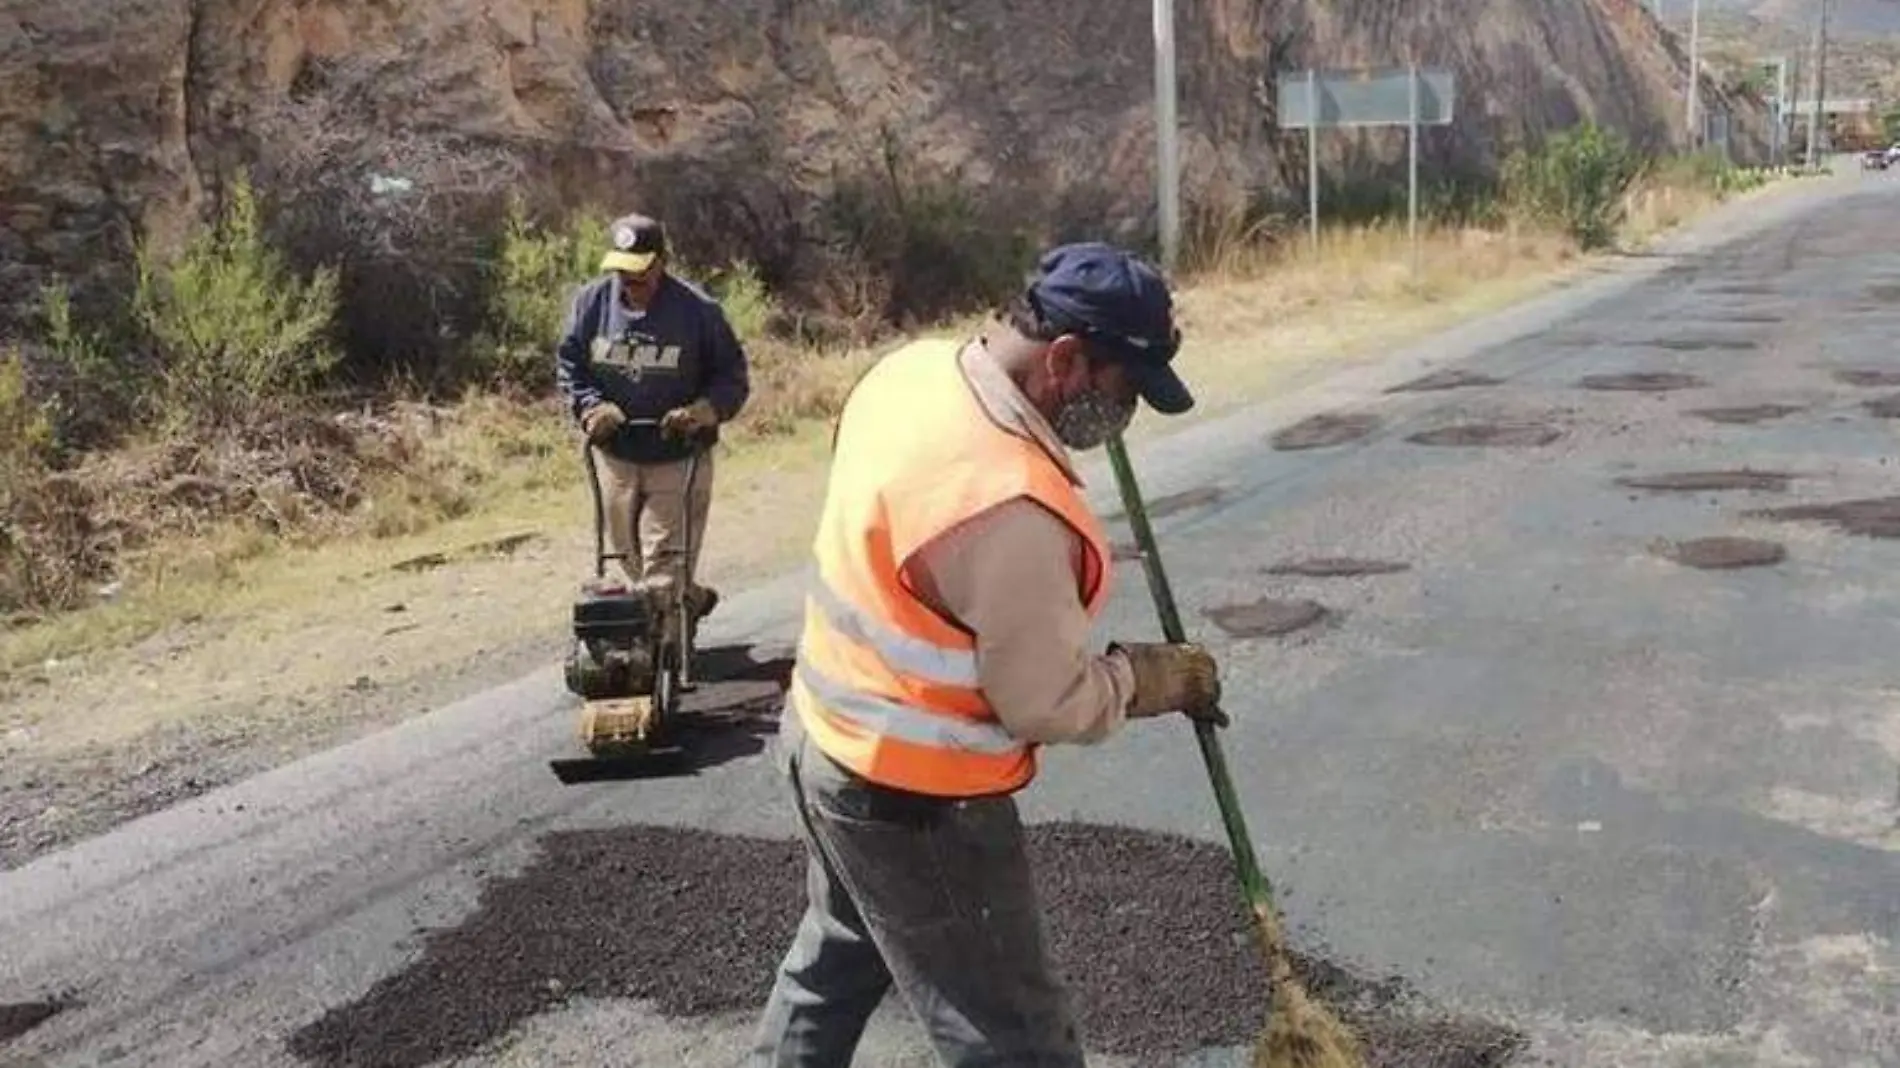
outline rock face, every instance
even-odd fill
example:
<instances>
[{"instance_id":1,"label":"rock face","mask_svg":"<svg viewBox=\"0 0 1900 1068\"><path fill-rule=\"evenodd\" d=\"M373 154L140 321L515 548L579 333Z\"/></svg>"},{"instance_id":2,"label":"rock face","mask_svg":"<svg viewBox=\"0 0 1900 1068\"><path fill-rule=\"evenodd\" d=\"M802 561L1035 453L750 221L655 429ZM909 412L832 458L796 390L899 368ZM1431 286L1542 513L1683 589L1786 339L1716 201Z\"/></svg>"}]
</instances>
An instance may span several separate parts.
<instances>
[{"instance_id":1,"label":"rock face","mask_svg":"<svg viewBox=\"0 0 1900 1068\"><path fill-rule=\"evenodd\" d=\"M451 131L506 147L529 164L530 189L545 197L663 211L686 242L719 247L707 259L760 252L748 246L776 239L794 256L798 224L839 174L875 168L892 137L913 165L1009 194L1023 217L1147 226L1153 155L1151 30L1147 3L1052 0L1015 6L991 0L720 0L692 5L574 0L440 0L422 5L358 0L13 0L0 22L0 327L17 318L52 272L83 279L123 260L135 235L169 243L202 215L223 181L272 150L259 131L284 101L349 85L364 125ZM1457 126L1426 135L1427 170L1487 168L1516 137L1592 117L1653 145L1681 138L1683 58L1638 0L1213 0L1178 7L1185 195L1206 203L1301 188L1304 142L1275 131L1270 107L1275 69L1418 60L1455 69L1460 79ZM1401 137L1327 136L1321 154L1333 178L1392 164ZM1704 99L1737 112L1739 152L1759 150L1760 107L1709 89Z\"/></svg>"}]
</instances>

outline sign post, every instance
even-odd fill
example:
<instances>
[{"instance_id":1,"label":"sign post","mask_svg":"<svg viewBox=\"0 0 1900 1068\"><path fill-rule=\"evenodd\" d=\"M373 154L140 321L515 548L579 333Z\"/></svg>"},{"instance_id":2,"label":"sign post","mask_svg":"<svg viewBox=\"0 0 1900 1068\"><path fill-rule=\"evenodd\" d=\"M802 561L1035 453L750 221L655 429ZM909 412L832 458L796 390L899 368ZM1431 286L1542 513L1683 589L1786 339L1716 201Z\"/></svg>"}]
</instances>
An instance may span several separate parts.
<instances>
[{"instance_id":1,"label":"sign post","mask_svg":"<svg viewBox=\"0 0 1900 1068\"><path fill-rule=\"evenodd\" d=\"M1312 252L1317 253L1319 248L1319 176L1317 122L1307 124L1308 140L1309 225ZM1307 99L1310 115L1320 115L1318 75L1316 70L1307 70Z\"/></svg>"},{"instance_id":2,"label":"sign post","mask_svg":"<svg viewBox=\"0 0 1900 1068\"><path fill-rule=\"evenodd\" d=\"M1420 271L1419 212L1419 156L1421 127L1449 125L1453 119L1455 78L1449 70L1420 67L1414 63L1406 67L1324 72L1315 69L1281 74L1277 82L1279 123L1282 129L1304 129L1308 136L1309 226L1313 248L1317 251L1319 236L1319 197L1318 132L1320 128L1377 127L1403 126L1408 130L1408 209L1414 273Z\"/></svg>"},{"instance_id":3,"label":"sign post","mask_svg":"<svg viewBox=\"0 0 1900 1068\"><path fill-rule=\"evenodd\" d=\"M1412 252L1412 272L1415 285L1419 279L1421 271L1419 233L1419 131L1420 115L1418 66L1414 62L1409 70L1408 174L1408 197L1409 235Z\"/></svg>"}]
</instances>

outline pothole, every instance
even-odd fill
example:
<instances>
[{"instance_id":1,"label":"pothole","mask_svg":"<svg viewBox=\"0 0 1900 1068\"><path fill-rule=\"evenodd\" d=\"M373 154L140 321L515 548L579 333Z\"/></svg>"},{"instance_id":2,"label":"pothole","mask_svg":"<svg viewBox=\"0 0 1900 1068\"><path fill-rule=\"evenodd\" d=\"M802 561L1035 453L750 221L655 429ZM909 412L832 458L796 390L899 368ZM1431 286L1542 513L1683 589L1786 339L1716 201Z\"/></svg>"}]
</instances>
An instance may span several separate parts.
<instances>
[{"instance_id":1,"label":"pothole","mask_svg":"<svg viewBox=\"0 0 1900 1068\"><path fill-rule=\"evenodd\" d=\"M1466 423L1417 432L1407 437L1409 443L1426 446L1516 447L1536 447L1550 444L1562 436L1562 431L1549 425L1536 423Z\"/></svg>"},{"instance_id":2,"label":"pothole","mask_svg":"<svg viewBox=\"0 0 1900 1068\"><path fill-rule=\"evenodd\" d=\"M1290 451L1334 447L1364 438L1374 432L1380 425L1379 419L1371 414L1355 413L1351 414L1319 414L1285 428L1272 435L1271 444L1275 450Z\"/></svg>"},{"instance_id":3,"label":"pothole","mask_svg":"<svg viewBox=\"0 0 1900 1068\"><path fill-rule=\"evenodd\" d=\"M1875 369L1871 368L1839 369L1832 374L1835 380L1847 385L1863 388L1885 388L1900 387L1900 370Z\"/></svg>"},{"instance_id":4,"label":"pothole","mask_svg":"<svg viewBox=\"0 0 1900 1068\"><path fill-rule=\"evenodd\" d=\"M1795 476L1790 473L1739 469L1732 470L1684 472L1617 478L1616 484L1629 488L1665 492L1704 492L1738 490L1784 492Z\"/></svg>"},{"instance_id":5,"label":"pothole","mask_svg":"<svg viewBox=\"0 0 1900 1068\"><path fill-rule=\"evenodd\" d=\"M44 1000L15 1003L0 1003L0 1043L4 1043L23 1035L63 1012L75 1007L78 1003L69 999L53 998Z\"/></svg>"},{"instance_id":6,"label":"pothole","mask_svg":"<svg viewBox=\"0 0 1900 1068\"><path fill-rule=\"evenodd\" d=\"M1767 566L1782 562L1786 557L1786 549L1779 543L1760 539L1726 536L1716 536L1680 541L1663 541L1652 546L1652 550L1661 556L1683 566L1700 569L1720 570Z\"/></svg>"},{"instance_id":7,"label":"pothole","mask_svg":"<svg viewBox=\"0 0 1900 1068\"><path fill-rule=\"evenodd\" d=\"M1776 294L1774 288L1765 284L1751 283L1730 283L1710 287L1704 291L1711 294L1730 295L1767 296Z\"/></svg>"},{"instance_id":8,"label":"pothole","mask_svg":"<svg viewBox=\"0 0 1900 1068\"><path fill-rule=\"evenodd\" d=\"M1687 414L1712 422L1739 425L1749 425L1780 419L1804 410L1800 406L1773 403L1747 406L1717 407L1691 410Z\"/></svg>"},{"instance_id":9,"label":"pothole","mask_svg":"<svg viewBox=\"0 0 1900 1068\"><path fill-rule=\"evenodd\" d=\"M1868 298L1887 303L1900 303L1900 284L1884 283L1869 286L1865 291Z\"/></svg>"},{"instance_id":10,"label":"pothole","mask_svg":"<svg viewBox=\"0 0 1900 1068\"><path fill-rule=\"evenodd\" d=\"M1579 388L1602 391L1664 392L1704 387L1706 382L1694 375L1672 372L1631 372L1633 373L1588 375L1578 381Z\"/></svg>"},{"instance_id":11,"label":"pothole","mask_svg":"<svg viewBox=\"0 0 1900 1068\"><path fill-rule=\"evenodd\" d=\"M1285 562L1268 567L1267 573L1275 575L1314 577L1319 578L1368 576L1392 574L1408 570L1410 565L1404 562L1345 557L1316 557Z\"/></svg>"},{"instance_id":12,"label":"pothole","mask_svg":"<svg viewBox=\"0 0 1900 1068\"><path fill-rule=\"evenodd\" d=\"M1287 600L1271 598L1263 598L1250 602L1203 609L1203 614L1229 635L1240 638L1277 637L1315 625L1328 618L1330 611L1318 602L1305 599Z\"/></svg>"},{"instance_id":13,"label":"pothole","mask_svg":"<svg viewBox=\"0 0 1900 1068\"><path fill-rule=\"evenodd\" d=\"M324 1068L374 1063L385 1068L416 1068L474 1054L527 1019L571 999L648 999L663 1016L692 1018L761 1008L805 906L805 850L799 843L668 827L632 826L555 832L542 839L534 864L485 886L474 911L454 926L429 931L408 964L289 1036L290 1052ZM1075 823L1026 827L1025 837L1052 961L1077 1011L1079 1029L1090 1049L1148 1064L1170 1063L1200 1048L1252 1045L1264 1020L1268 982L1251 919L1233 891L1231 856L1219 845L1173 835ZM1342 1017L1361 1039L1371 1068L1493 1068L1521 1048L1521 1036L1487 1020L1438 1013L1397 977L1371 978L1316 955L1294 952L1293 968L1308 990Z\"/></svg>"},{"instance_id":14,"label":"pothole","mask_svg":"<svg viewBox=\"0 0 1900 1068\"><path fill-rule=\"evenodd\" d=\"M1863 407L1872 416L1885 419L1900 418L1900 393L1864 402Z\"/></svg>"},{"instance_id":15,"label":"pothole","mask_svg":"<svg viewBox=\"0 0 1900 1068\"><path fill-rule=\"evenodd\" d=\"M1465 388L1487 388L1502 384L1503 380L1495 377L1463 369L1446 369L1431 373L1387 389L1386 393L1442 391Z\"/></svg>"},{"instance_id":16,"label":"pothole","mask_svg":"<svg viewBox=\"0 0 1900 1068\"><path fill-rule=\"evenodd\" d=\"M1176 493L1155 498L1144 502L1144 510L1151 520L1162 519L1185 511L1219 502L1227 495L1221 487L1208 485L1196 487ZM1125 522L1128 517L1125 511L1115 511L1105 521L1109 523Z\"/></svg>"},{"instance_id":17,"label":"pothole","mask_svg":"<svg viewBox=\"0 0 1900 1068\"><path fill-rule=\"evenodd\" d=\"M1709 351L1749 351L1759 348L1758 342L1736 339L1696 338L1654 340L1647 343L1653 347L1676 351L1690 352Z\"/></svg>"},{"instance_id":18,"label":"pothole","mask_svg":"<svg viewBox=\"0 0 1900 1068\"><path fill-rule=\"evenodd\" d=\"M1822 504L1799 505L1753 511L1748 515L1779 521L1808 521L1824 523L1851 535L1883 539L1900 538L1900 496L1854 500Z\"/></svg>"}]
</instances>

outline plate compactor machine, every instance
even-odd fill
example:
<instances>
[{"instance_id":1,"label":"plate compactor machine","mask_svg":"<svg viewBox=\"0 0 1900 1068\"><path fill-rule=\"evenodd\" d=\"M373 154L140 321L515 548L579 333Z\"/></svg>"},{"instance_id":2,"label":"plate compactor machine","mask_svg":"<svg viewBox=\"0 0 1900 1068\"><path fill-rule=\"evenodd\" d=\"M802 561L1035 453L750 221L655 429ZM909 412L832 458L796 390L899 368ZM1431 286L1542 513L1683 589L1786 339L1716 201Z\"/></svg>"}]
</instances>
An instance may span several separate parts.
<instances>
[{"instance_id":1,"label":"plate compactor machine","mask_svg":"<svg viewBox=\"0 0 1900 1068\"><path fill-rule=\"evenodd\" d=\"M593 579L585 583L572 608L573 637L564 669L567 689L583 700L579 730L583 745L595 758L622 759L640 756L666 744L665 731L678 712L681 695L692 688L693 639L698 617L711 606L700 603L690 581L633 582L608 576L609 561L625 561L627 554L608 551L604 497L592 449L584 444L582 451L593 502L595 526L595 562ZM700 453L696 451L687 461L685 493L690 501L698 471ZM687 524L685 554L690 562L694 549L691 524ZM628 425L654 425L652 421L633 421Z\"/></svg>"}]
</instances>

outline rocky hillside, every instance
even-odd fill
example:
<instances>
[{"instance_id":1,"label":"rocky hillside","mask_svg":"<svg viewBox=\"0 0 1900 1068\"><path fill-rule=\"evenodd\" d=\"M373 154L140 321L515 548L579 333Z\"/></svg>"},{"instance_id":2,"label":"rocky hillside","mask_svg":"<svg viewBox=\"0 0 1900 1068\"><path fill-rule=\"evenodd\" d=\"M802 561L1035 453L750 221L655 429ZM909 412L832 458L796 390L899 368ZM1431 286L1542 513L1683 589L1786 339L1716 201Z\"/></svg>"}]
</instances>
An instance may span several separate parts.
<instances>
[{"instance_id":1,"label":"rocky hillside","mask_svg":"<svg viewBox=\"0 0 1900 1068\"><path fill-rule=\"evenodd\" d=\"M1019 216L1145 225L1152 167L1150 20L1144 0L1051 0L1015 6L994 0L723 0L694 4L574 0L144 0L13 0L0 17L0 325L13 321L53 271L86 280L123 263L135 235L169 242L200 216L235 170L344 145L377 146L391 129L447 134L523 166L522 189L570 203L590 199L666 213L689 245L717 256L752 255L789 270L812 239L813 211L838 177L877 167L893 139L910 164L1008 194ZM1232 200L1304 181L1301 141L1273 131L1270 84L1275 69L1418 60L1453 67L1461 78L1457 128L1429 134L1430 171L1485 169L1522 135L1592 116L1654 146L1680 138L1683 58L1638 0L1213 0L1179 6L1188 195L1202 201ZM1329 137L1324 151L1334 172L1379 167L1394 139ZM1744 115L1744 151L1759 148L1757 109L1707 89Z\"/></svg>"}]
</instances>

